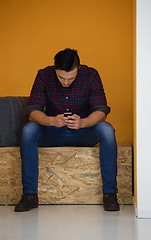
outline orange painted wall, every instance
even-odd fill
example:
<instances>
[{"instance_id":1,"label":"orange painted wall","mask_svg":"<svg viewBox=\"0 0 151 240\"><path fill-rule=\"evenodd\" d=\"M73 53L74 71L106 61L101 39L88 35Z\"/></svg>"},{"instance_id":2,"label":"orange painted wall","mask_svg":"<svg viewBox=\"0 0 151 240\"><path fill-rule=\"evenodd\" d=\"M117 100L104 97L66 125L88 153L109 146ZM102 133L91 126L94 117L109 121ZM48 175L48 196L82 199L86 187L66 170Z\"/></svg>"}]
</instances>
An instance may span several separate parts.
<instances>
[{"instance_id":1,"label":"orange painted wall","mask_svg":"<svg viewBox=\"0 0 151 240\"><path fill-rule=\"evenodd\" d=\"M31 87L38 69L53 64L53 57L58 51L67 47L77 49L81 58L81 63L97 68L103 80L104 86L108 100L108 104L112 109L108 119L114 126L116 130L117 140L120 142L128 141L132 143L132 52L132 0L111 0L107 1L101 0L79 0L75 1L71 0L60 0L56 1L46 0L7 0L0 2L0 96L25 96L29 95Z\"/></svg>"}]
</instances>

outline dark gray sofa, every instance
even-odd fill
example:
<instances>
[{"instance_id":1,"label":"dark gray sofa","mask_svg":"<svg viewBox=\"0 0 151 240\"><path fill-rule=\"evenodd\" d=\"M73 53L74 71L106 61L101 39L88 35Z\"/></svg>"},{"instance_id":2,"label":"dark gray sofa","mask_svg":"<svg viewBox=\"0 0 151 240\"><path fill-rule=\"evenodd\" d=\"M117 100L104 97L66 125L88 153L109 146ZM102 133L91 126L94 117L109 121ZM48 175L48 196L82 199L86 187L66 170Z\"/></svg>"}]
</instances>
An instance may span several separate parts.
<instances>
[{"instance_id":1,"label":"dark gray sofa","mask_svg":"<svg viewBox=\"0 0 151 240\"><path fill-rule=\"evenodd\" d=\"M26 107L28 103L29 99L29 97L22 97L18 96L20 97L0 97L0 147L19 146L20 140L21 129L26 122L28 122L28 117L26 111Z\"/></svg>"}]
</instances>

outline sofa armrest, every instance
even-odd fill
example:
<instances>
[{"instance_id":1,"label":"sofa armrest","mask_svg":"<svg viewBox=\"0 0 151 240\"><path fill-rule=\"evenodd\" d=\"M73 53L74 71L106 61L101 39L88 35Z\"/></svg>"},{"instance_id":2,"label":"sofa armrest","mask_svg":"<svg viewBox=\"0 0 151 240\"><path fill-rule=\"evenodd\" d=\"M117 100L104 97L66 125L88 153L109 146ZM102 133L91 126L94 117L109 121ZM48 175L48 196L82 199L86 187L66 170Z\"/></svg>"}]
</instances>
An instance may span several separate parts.
<instances>
[{"instance_id":1,"label":"sofa armrest","mask_svg":"<svg viewBox=\"0 0 151 240\"><path fill-rule=\"evenodd\" d=\"M28 103L29 97L0 97L0 147L14 146L18 146L20 142L20 137L21 129L26 122L28 121L28 117L25 110Z\"/></svg>"}]
</instances>

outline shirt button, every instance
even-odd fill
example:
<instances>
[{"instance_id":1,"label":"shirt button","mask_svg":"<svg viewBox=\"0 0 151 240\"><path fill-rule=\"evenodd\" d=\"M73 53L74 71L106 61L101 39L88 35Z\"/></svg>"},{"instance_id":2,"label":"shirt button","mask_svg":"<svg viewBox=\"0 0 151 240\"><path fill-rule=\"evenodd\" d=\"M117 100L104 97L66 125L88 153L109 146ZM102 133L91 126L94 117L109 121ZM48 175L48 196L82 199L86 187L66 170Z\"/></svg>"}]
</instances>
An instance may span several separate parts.
<instances>
[{"instance_id":1,"label":"shirt button","mask_svg":"<svg viewBox=\"0 0 151 240\"><path fill-rule=\"evenodd\" d=\"M69 97L66 97L66 99L69 99Z\"/></svg>"}]
</instances>

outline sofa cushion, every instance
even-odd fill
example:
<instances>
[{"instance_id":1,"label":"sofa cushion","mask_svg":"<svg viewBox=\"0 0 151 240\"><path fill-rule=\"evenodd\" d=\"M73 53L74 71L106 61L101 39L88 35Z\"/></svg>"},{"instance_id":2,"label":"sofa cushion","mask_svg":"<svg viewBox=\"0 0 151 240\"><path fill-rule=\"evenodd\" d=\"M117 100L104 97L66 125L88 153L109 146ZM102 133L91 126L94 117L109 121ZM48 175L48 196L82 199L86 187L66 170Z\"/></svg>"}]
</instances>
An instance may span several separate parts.
<instances>
[{"instance_id":1,"label":"sofa cushion","mask_svg":"<svg viewBox=\"0 0 151 240\"><path fill-rule=\"evenodd\" d=\"M28 121L28 117L26 113L26 108L29 98L27 97L0 97L0 145L1 147L12 146L18 146L20 141L20 137L21 129L26 122Z\"/></svg>"}]
</instances>

